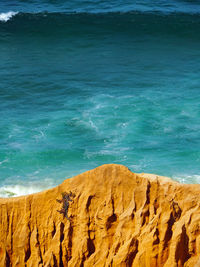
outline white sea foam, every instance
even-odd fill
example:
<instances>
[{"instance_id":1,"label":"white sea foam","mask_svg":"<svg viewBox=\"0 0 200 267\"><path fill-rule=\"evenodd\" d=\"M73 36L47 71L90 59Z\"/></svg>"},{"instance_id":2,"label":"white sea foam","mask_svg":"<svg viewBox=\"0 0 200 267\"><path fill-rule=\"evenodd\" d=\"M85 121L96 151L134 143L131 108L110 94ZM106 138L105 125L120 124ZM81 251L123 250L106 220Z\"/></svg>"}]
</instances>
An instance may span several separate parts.
<instances>
[{"instance_id":1,"label":"white sea foam","mask_svg":"<svg viewBox=\"0 0 200 267\"><path fill-rule=\"evenodd\" d=\"M7 185L0 187L0 197L15 197L19 196L26 195L39 192L55 186L55 184L51 181L47 180L43 183L44 184L40 183L38 185L35 183L26 182L28 183L25 185L21 184L11 185Z\"/></svg>"},{"instance_id":2,"label":"white sea foam","mask_svg":"<svg viewBox=\"0 0 200 267\"><path fill-rule=\"evenodd\" d=\"M7 22L9 20L19 12L8 11L10 12L4 13L0 13L0 21L5 22Z\"/></svg>"},{"instance_id":3,"label":"white sea foam","mask_svg":"<svg viewBox=\"0 0 200 267\"><path fill-rule=\"evenodd\" d=\"M194 183L199 184L200 182L200 175L187 175L183 174L185 175L175 175L171 177L175 180L176 180L181 183L190 184L196 184Z\"/></svg>"}]
</instances>

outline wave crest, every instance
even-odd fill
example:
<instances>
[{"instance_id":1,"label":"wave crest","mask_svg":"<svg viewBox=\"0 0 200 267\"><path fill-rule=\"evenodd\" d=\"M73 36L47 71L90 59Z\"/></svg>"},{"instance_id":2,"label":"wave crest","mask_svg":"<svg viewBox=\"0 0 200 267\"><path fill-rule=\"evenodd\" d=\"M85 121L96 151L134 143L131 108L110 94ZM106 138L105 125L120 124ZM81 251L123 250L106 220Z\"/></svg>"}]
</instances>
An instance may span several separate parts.
<instances>
[{"instance_id":1,"label":"wave crest","mask_svg":"<svg viewBox=\"0 0 200 267\"><path fill-rule=\"evenodd\" d=\"M7 22L9 20L19 12L8 11L10 12L4 13L0 13L0 21L5 22Z\"/></svg>"}]
</instances>

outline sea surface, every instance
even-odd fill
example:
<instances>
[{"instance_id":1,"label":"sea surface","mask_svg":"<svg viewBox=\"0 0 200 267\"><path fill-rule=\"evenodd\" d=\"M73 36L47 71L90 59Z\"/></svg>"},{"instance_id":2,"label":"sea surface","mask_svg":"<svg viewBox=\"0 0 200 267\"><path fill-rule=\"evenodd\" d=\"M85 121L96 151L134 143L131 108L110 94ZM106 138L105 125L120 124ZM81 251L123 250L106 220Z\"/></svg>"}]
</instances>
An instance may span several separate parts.
<instances>
[{"instance_id":1,"label":"sea surface","mask_svg":"<svg viewBox=\"0 0 200 267\"><path fill-rule=\"evenodd\" d=\"M21 195L39 191L59 184L65 179L107 163L114 163L126 165L134 172L148 172L171 177L183 183L200 183L200 2L196 0L187 1L179 0L131 0L88 1L78 0L67 1L61 0L0 0L0 196L4 197Z\"/></svg>"}]
</instances>

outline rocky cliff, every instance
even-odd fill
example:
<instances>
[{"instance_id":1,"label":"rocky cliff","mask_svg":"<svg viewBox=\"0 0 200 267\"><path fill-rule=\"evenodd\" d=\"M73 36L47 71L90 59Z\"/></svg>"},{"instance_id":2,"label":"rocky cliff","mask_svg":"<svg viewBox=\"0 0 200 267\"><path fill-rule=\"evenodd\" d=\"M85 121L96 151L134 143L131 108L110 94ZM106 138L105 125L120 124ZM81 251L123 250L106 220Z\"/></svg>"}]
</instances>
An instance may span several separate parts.
<instances>
[{"instance_id":1,"label":"rocky cliff","mask_svg":"<svg viewBox=\"0 0 200 267\"><path fill-rule=\"evenodd\" d=\"M0 266L34 266L101 266L133 266L137 267L168 266L200 266L200 185L185 185L177 183L168 178L145 174L134 174L126 167L119 165L105 165L67 180L57 187L43 192L22 197L6 199L0 199ZM73 195L68 200L62 201L62 193L71 191ZM65 217L69 216L70 220Z\"/></svg>"}]
</instances>

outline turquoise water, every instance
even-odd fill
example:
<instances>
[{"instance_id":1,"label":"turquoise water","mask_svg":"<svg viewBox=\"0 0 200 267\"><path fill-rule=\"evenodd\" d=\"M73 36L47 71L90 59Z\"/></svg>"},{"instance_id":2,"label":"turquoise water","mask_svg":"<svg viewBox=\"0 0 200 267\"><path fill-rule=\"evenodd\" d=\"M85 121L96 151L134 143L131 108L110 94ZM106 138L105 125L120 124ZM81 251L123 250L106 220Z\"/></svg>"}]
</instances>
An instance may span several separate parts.
<instances>
[{"instance_id":1,"label":"turquoise water","mask_svg":"<svg viewBox=\"0 0 200 267\"><path fill-rule=\"evenodd\" d=\"M67 4L63 1L10 1L9 5L3 1L0 5L0 178L0 196L19 195L34 192L57 185L67 178L106 163L115 163L127 165L133 172L148 172L172 177L184 183L200 183L200 144L199 140L200 122L200 94L199 90L200 78L200 11L198 1L168 1L167 6L160 1L117 2L81 2L77 1ZM7 13L10 11L19 13Z\"/></svg>"}]
</instances>

